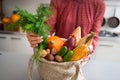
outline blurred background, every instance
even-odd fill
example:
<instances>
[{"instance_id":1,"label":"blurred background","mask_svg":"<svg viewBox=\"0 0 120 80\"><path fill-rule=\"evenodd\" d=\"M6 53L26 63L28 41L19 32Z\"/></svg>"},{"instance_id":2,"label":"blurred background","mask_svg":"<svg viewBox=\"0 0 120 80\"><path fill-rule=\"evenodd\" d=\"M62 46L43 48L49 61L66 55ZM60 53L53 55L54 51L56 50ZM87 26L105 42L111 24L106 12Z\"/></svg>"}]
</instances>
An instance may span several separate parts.
<instances>
[{"instance_id":1,"label":"blurred background","mask_svg":"<svg viewBox=\"0 0 120 80\"><path fill-rule=\"evenodd\" d=\"M26 33L22 31L20 27L16 29L7 29L6 26L7 26L6 23L2 22L4 18L6 22L9 22L9 18L13 15L16 8L17 7L21 7L19 8L25 9L32 13L35 13L37 7L40 3L49 4L50 2L50 0L0 0L0 80L27 80L27 73L28 61L30 57L33 53L33 49L30 46L28 42L26 37ZM87 80L120 80L119 73L120 75L120 48L119 50L120 46L120 0L104 0L106 5L106 10L104 16L103 23L102 23L100 32L99 37L98 45L95 51L86 65L82 68L83 70L84 75L86 79ZM39 80L39 77L36 68L36 66L34 66L33 75L34 80ZM17 17L13 18L16 19Z\"/></svg>"}]
</instances>

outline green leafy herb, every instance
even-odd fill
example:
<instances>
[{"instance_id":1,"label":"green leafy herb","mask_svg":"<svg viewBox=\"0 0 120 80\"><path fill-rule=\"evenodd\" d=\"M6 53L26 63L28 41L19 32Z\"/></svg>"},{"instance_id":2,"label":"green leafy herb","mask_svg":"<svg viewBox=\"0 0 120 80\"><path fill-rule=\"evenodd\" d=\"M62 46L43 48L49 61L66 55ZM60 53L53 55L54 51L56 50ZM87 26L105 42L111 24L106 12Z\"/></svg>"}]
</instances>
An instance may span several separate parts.
<instances>
[{"instance_id":1,"label":"green leafy herb","mask_svg":"<svg viewBox=\"0 0 120 80\"><path fill-rule=\"evenodd\" d=\"M32 14L27 11L28 10L22 10L24 9L17 8L17 11L21 18L20 19L20 20L15 23L14 23L9 26L16 26L18 25L22 27L23 31L27 31L35 33L39 35L39 36L43 36L43 42L39 44L38 43L37 51L35 55L35 60L37 65L39 64L40 54L44 48L45 49L47 47L47 43L48 35L50 31L50 27L46 24L45 23L45 22L51 14L52 13L50 8L49 5L45 6L46 5L42 4L39 6L38 7L36 11L36 14Z\"/></svg>"}]
</instances>

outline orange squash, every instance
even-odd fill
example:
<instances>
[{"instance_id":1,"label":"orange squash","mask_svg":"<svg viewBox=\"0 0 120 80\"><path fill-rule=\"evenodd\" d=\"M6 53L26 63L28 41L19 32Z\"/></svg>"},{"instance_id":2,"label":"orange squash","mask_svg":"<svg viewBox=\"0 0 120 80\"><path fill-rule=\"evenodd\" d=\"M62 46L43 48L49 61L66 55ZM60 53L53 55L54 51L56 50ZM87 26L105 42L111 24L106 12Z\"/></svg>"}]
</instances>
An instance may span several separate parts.
<instances>
[{"instance_id":1,"label":"orange squash","mask_svg":"<svg viewBox=\"0 0 120 80\"><path fill-rule=\"evenodd\" d=\"M10 23L10 19L6 17L5 16L2 20L3 23L6 24Z\"/></svg>"},{"instance_id":2,"label":"orange squash","mask_svg":"<svg viewBox=\"0 0 120 80\"><path fill-rule=\"evenodd\" d=\"M20 19L20 15L18 14L16 14L18 13L14 11L12 15L11 16L11 22L13 23L19 20Z\"/></svg>"},{"instance_id":3,"label":"orange squash","mask_svg":"<svg viewBox=\"0 0 120 80\"><path fill-rule=\"evenodd\" d=\"M60 51L60 50L63 46L65 42L64 40L57 36L52 36L48 38L48 48L50 49L54 48L58 51Z\"/></svg>"}]
</instances>

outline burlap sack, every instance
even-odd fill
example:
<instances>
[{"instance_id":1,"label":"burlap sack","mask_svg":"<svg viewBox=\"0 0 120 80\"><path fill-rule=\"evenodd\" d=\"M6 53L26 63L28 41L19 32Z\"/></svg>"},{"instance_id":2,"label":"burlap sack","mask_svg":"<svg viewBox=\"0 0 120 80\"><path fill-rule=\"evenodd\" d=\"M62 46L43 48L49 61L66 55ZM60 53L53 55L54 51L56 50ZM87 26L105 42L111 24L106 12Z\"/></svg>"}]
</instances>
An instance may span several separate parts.
<instances>
[{"instance_id":1,"label":"burlap sack","mask_svg":"<svg viewBox=\"0 0 120 80\"><path fill-rule=\"evenodd\" d=\"M49 61L43 58L41 58L40 61L40 63L38 67L38 71L40 76L40 80L83 80L84 78L83 74L82 73L82 69L81 71L82 66L87 62L83 62L82 60L70 62L63 62L59 63L54 61ZM32 79L32 75L34 64L34 55L32 56L31 57L29 61L28 70L28 80L34 80Z\"/></svg>"},{"instance_id":2,"label":"burlap sack","mask_svg":"<svg viewBox=\"0 0 120 80\"><path fill-rule=\"evenodd\" d=\"M38 66L38 71L40 76L40 80L83 80L84 77L83 76L81 69L84 63L82 60L70 62L63 62L59 63L54 61L49 61L43 58L41 58L40 61L39 68ZM32 56L29 61L28 74L28 76L29 80L33 80L32 77L32 72L34 61L34 56Z\"/></svg>"},{"instance_id":3,"label":"burlap sack","mask_svg":"<svg viewBox=\"0 0 120 80\"><path fill-rule=\"evenodd\" d=\"M81 70L82 64L84 62L80 61L68 62L57 63L59 62L47 61L46 59L42 58L40 60L40 64L38 68L39 74L41 79L44 80L83 80L83 78L84 78Z\"/></svg>"}]
</instances>

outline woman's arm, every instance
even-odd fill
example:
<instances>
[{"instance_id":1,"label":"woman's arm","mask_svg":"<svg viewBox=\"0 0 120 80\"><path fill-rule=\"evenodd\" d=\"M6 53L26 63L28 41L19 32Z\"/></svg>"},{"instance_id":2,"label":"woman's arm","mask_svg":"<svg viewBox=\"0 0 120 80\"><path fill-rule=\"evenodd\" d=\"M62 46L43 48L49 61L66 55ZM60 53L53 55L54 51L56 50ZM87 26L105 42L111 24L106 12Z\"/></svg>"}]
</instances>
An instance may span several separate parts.
<instances>
[{"instance_id":1,"label":"woman's arm","mask_svg":"<svg viewBox=\"0 0 120 80\"><path fill-rule=\"evenodd\" d=\"M96 0L97 2L96 7L95 5L96 9L94 13L95 13L95 14L94 20L93 23L94 21L92 31L95 32L95 36L92 43L93 49L93 53L97 45L99 34L102 22L105 10L105 4L103 0Z\"/></svg>"},{"instance_id":2,"label":"woman's arm","mask_svg":"<svg viewBox=\"0 0 120 80\"><path fill-rule=\"evenodd\" d=\"M57 12L58 6L57 8L58 4L58 1L56 0L51 0L50 5L52 10L52 14L46 22L52 29L52 32L55 32L55 28L57 20Z\"/></svg>"}]
</instances>

